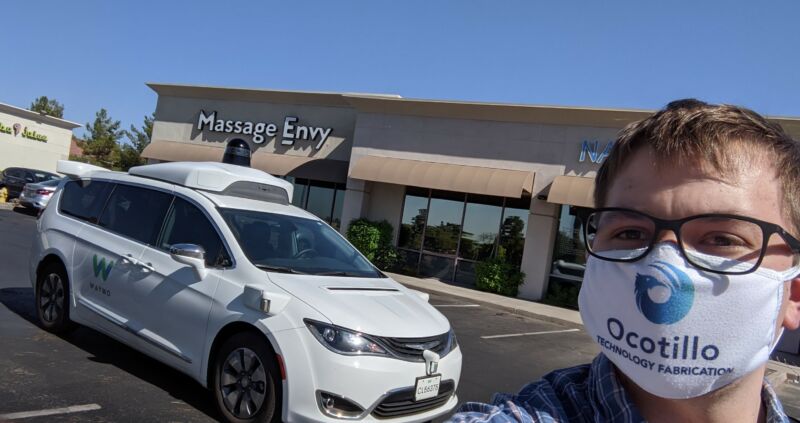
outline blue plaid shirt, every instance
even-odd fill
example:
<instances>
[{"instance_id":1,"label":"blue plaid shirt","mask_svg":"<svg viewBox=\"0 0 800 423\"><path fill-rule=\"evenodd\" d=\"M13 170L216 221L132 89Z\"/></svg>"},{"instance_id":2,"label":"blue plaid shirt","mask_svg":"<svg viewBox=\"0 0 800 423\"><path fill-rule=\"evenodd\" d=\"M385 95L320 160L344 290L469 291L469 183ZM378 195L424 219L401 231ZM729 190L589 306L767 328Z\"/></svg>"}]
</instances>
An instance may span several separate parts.
<instances>
[{"instance_id":1,"label":"blue plaid shirt","mask_svg":"<svg viewBox=\"0 0 800 423\"><path fill-rule=\"evenodd\" d=\"M551 372L541 380L527 385L516 395L495 393L491 404L477 403L473 402L464 404L460 409L448 422L489 423L612 422L640 422L644 420L616 377L613 365L603 354L599 354L592 363ZM788 423L789 419L784 412L777 396L769 384L765 382L762 392L762 399L766 407L766 423Z\"/></svg>"}]
</instances>

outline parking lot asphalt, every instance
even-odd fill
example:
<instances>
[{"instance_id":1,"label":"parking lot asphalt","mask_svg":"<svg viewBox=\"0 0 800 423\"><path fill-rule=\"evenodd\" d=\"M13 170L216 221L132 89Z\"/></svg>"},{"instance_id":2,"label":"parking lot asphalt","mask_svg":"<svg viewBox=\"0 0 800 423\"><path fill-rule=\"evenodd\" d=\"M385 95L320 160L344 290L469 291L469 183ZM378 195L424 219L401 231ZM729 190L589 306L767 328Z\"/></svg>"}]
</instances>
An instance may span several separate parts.
<instances>
[{"instance_id":1,"label":"parking lot asphalt","mask_svg":"<svg viewBox=\"0 0 800 423\"><path fill-rule=\"evenodd\" d=\"M190 378L96 331L82 327L64 336L53 336L36 326L33 292L28 279L27 268L30 246L35 233L35 216L14 211L0 210L0 373L0 416L25 417L22 413L58 409L61 413L47 416L22 418L17 421L34 422L93 421L97 422L142 421L199 422L218 420L211 394ZM464 358L461 381L457 392L460 401L488 401L494 392L515 392L526 383L537 379L555 369L588 362L599 351L581 327L512 314L487 304L472 304L460 298L433 293L429 301L449 318L456 331Z\"/></svg>"}]
</instances>

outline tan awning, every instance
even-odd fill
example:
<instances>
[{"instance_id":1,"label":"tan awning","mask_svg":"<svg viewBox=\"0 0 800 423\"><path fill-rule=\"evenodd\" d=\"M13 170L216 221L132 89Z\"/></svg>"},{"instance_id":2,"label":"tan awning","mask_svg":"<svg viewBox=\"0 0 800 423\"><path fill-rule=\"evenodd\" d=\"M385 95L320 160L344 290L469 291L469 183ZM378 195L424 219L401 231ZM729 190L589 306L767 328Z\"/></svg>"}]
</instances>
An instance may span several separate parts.
<instances>
[{"instance_id":1,"label":"tan awning","mask_svg":"<svg viewBox=\"0 0 800 423\"><path fill-rule=\"evenodd\" d=\"M594 207L594 190L595 178L572 176L557 176L551 186L548 196L547 201L553 203L571 205L583 207Z\"/></svg>"},{"instance_id":2,"label":"tan awning","mask_svg":"<svg viewBox=\"0 0 800 423\"><path fill-rule=\"evenodd\" d=\"M533 184L534 172L440 163L375 156L366 156L357 160L352 167L349 175L351 178L395 184L470 193L519 198L525 193L531 195Z\"/></svg>"},{"instance_id":3,"label":"tan awning","mask_svg":"<svg viewBox=\"0 0 800 423\"><path fill-rule=\"evenodd\" d=\"M276 154L256 151L251 157L251 166L277 176L288 176L341 183L346 183L348 162L282 154ZM221 162L224 152L224 146L213 146L158 140L154 140L143 150L142 157L166 161L206 161Z\"/></svg>"}]
</instances>

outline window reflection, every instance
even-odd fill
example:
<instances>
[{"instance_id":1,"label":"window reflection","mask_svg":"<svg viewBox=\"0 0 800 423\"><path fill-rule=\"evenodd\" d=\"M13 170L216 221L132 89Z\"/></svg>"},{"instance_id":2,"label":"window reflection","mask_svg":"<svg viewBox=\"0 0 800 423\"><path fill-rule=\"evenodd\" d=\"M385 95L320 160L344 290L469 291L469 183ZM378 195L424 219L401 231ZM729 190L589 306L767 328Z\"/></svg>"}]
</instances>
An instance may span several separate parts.
<instances>
[{"instance_id":1,"label":"window reflection","mask_svg":"<svg viewBox=\"0 0 800 423\"><path fill-rule=\"evenodd\" d=\"M427 189L422 191L409 189L405 199L399 233L398 247L418 250L421 248L422 235L427 218L428 196ZM424 196L420 195L424 193Z\"/></svg>"},{"instance_id":2,"label":"window reflection","mask_svg":"<svg viewBox=\"0 0 800 423\"><path fill-rule=\"evenodd\" d=\"M464 194L447 192L433 191L431 197L429 208L427 225L424 238L423 250L437 253L453 255L456 254L461 228L464 206Z\"/></svg>"},{"instance_id":3,"label":"window reflection","mask_svg":"<svg viewBox=\"0 0 800 423\"><path fill-rule=\"evenodd\" d=\"M505 207L500 232L500 243L499 254L503 255L509 263L519 266L521 265L525 241L525 237L528 221L530 204L530 200L514 199L506 199Z\"/></svg>"},{"instance_id":4,"label":"window reflection","mask_svg":"<svg viewBox=\"0 0 800 423\"><path fill-rule=\"evenodd\" d=\"M468 195L459 251L459 257L479 261L486 260L494 255L502 212L502 197L496 197L472 195Z\"/></svg>"},{"instance_id":5,"label":"window reflection","mask_svg":"<svg viewBox=\"0 0 800 423\"><path fill-rule=\"evenodd\" d=\"M530 205L530 198L517 199L431 190L421 188L407 187L399 230L398 245L404 258L396 270L405 273L437 278L473 286L475 277L475 263L498 255L517 266L521 264Z\"/></svg>"},{"instance_id":6,"label":"window reflection","mask_svg":"<svg viewBox=\"0 0 800 423\"><path fill-rule=\"evenodd\" d=\"M333 183L286 176L285 179L293 184L294 188L292 200L292 204L297 207L302 208L314 214L333 226L338 229L341 223L341 217L345 188L344 184Z\"/></svg>"}]
</instances>

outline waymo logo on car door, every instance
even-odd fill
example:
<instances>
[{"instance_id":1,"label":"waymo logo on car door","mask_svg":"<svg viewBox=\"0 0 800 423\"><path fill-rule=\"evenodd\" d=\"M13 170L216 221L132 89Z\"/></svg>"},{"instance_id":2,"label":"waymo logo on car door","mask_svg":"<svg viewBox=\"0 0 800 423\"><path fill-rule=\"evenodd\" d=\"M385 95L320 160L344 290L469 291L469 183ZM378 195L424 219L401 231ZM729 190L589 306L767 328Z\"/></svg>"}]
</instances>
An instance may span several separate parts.
<instances>
[{"instance_id":1,"label":"waymo logo on car door","mask_svg":"<svg viewBox=\"0 0 800 423\"><path fill-rule=\"evenodd\" d=\"M98 256L94 254L92 263L94 276L97 278L101 277L103 281L106 281L114 265L114 261L110 261L106 262L106 259L102 257L98 260Z\"/></svg>"}]
</instances>

